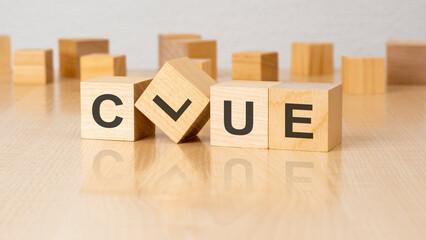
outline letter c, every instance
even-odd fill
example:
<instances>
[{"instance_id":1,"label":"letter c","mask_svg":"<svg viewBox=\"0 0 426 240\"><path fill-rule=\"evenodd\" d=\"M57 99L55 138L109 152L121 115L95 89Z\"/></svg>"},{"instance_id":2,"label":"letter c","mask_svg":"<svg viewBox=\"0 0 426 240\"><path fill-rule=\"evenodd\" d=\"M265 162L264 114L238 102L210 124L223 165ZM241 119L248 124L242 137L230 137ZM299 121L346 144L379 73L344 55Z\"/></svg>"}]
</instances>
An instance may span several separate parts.
<instances>
[{"instance_id":1,"label":"letter c","mask_svg":"<svg viewBox=\"0 0 426 240\"><path fill-rule=\"evenodd\" d=\"M102 119L100 115L100 106L102 102L106 100L110 100L114 102L116 106L123 105L121 99L114 95L110 94L105 94L96 98L93 104L92 109L92 113L93 117L96 122L96 123L105 128L114 128L120 125L123 119L123 118L116 116L114 120L110 122L107 122Z\"/></svg>"}]
</instances>

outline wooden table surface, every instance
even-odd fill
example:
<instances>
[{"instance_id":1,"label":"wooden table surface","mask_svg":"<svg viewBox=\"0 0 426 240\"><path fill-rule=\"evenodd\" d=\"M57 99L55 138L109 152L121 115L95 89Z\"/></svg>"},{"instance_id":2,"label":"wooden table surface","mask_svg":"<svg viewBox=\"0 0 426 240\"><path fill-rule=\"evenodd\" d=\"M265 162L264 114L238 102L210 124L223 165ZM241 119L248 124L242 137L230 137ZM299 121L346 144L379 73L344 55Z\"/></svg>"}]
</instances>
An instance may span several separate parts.
<instances>
[{"instance_id":1,"label":"wooden table surface","mask_svg":"<svg viewBox=\"0 0 426 240\"><path fill-rule=\"evenodd\" d=\"M343 143L328 153L213 147L209 145L209 123L193 142L176 145L157 129L157 136L135 142L85 140L80 138L80 113L79 80L62 78L46 86L13 85L10 76L4 74L0 79L0 239L265 239L426 239L426 86L390 86L386 95L343 95ZM315 77L318 82L341 81L338 73L333 77ZM130 71L131 76L154 76L155 71ZM230 71L220 71L220 81L230 78ZM281 71L282 81L291 80L287 71ZM292 80L308 81L307 77Z\"/></svg>"}]
</instances>

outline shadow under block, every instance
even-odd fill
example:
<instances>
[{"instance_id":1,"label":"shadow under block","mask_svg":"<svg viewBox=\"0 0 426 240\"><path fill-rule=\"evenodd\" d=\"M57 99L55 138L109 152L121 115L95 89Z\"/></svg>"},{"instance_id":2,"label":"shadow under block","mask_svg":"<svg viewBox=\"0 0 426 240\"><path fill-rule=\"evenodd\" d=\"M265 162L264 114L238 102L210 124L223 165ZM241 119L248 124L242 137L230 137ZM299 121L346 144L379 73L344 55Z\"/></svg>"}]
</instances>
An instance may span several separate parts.
<instances>
[{"instance_id":1,"label":"shadow under block","mask_svg":"<svg viewBox=\"0 0 426 240\"><path fill-rule=\"evenodd\" d=\"M191 58L191 60L195 63L204 71L210 76L211 76L211 60L209 59L192 58Z\"/></svg>"},{"instance_id":2,"label":"shadow under block","mask_svg":"<svg viewBox=\"0 0 426 240\"><path fill-rule=\"evenodd\" d=\"M248 80L271 81L278 81L278 52L251 51L247 51L245 52L236 52L232 54L232 80Z\"/></svg>"},{"instance_id":3,"label":"shadow under block","mask_svg":"<svg viewBox=\"0 0 426 240\"><path fill-rule=\"evenodd\" d=\"M211 144L215 146L245 147L254 148L268 148L268 88L272 87L279 84L278 82L239 81L227 81L218 84L211 87L211 119L210 123L211 129Z\"/></svg>"},{"instance_id":4,"label":"shadow under block","mask_svg":"<svg viewBox=\"0 0 426 240\"><path fill-rule=\"evenodd\" d=\"M361 94L380 94L385 93L386 88L385 71L384 58L376 57L350 57L342 56L342 85L344 93Z\"/></svg>"},{"instance_id":5,"label":"shadow under block","mask_svg":"<svg viewBox=\"0 0 426 240\"><path fill-rule=\"evenodd\" d=\"M155 127L153 123L135 108L134 104L148 86L152 79L148 78L130 77L101 77L81 82L81 138L113 140L134 141L143 137L151 135L155 133Z\"/></svg>"},{"instance_id":6,"label":"shadow under block","mask_svg":"<svg viewBox=\"0 0 426 240\"><path fill-rule=\"evenodd\" d=\"M159 34L158 36L159 52L159 69L163 66L165 62L174 58L180 57L184 57L183 56L177 55L181 53L179 53L172 43L173 40L177 40L190 39L200 40L202 38L201 35L195 34Z\"/></svg>"},{"instance_id":7,"label":"shadow under block","mask_svg":"<svg viewBox=\"0 0 426 240\"><path fill-rule=\"evenodd\" d=\"M90 38L86 39L80 38L82 39L59 39L59 48L60 76L80 78L80 57L84 55L95 53L109 53L109 43L108 39L102 39Z\"/></svg>"},{"instance_id":8,"label":"shadow under block","mask_svg":"<svg viewBox=\"0 0 426 240\"><path fill-rule=\"evenodd\" d=\"M81 57L80 61L81 77L81 81L83 81L94 78L105 76L126 76L127 71L126 68L126 55L98 54L90 54Z\"/></svg>"},{"instance_id":9,"label":"shadow under block","mask_svg":"<svg viewBox=\"0 0 426 240\"><path fill-rule=\"evenodd\" d=\"M203 127L210 117L210 87L216 83L209 75L202 70L189 58L185 57L168 61L162 67L146 90L134 105L170 138L175 142L178 143L197 135Z\"/></svg>"},{"instance_id":10,"label":"shadow under block","mask_svg":"<svg viewBox=\"0 0 426 240\"><path fill-rule=\"evenodd\" d=\"M10 37L8 36L0 36L0 74L7 73L11 73L11 46Z\"/></svg>"},{"instance_id":11,"label":"shadow under block","mask_svg":"<svg viewBox=\"0 0 426 240\"><path fill-rule=\"evenodd\" d=\"M294 75L310 76L315 75L325 75L334 73L333 50L333 43L293 43L291 49L291 74Z\"/></svg>"},{"instance_id":12,"label":"shadow under block","mask_svg":"<svg viewBox=\"0 0 426 240\"><path fill-rule=\"evenodd\" d=\"M426 43L419 41L389 41L386 46L387 64L387 79L388 84L426 84Z\"/></svg>"},{"instance_id":13,"label":"shadow under block","mask_svg":"<svg viewBox=\"0 0 426 240\"><path fill-rule=\"evenodd\" d=\"M342 88L341 84L316 83L286 83L269 88L269 148L274 149L317 151L325 152L329 151L341 143L342 133Z\"/></svg>"},{"instance_id":14,"label":"shadow under block","mask_svg":"<svg viewBox=\"0 0 426 240\"><path fill-rule=\"evenodd\" d=\"M37 84L45 84L49 83L53 81L53 49L23 49L21 50L16 50L14 53L13 68L14 66L13 75L14 83Z\"/></svg>"}]
</instances>

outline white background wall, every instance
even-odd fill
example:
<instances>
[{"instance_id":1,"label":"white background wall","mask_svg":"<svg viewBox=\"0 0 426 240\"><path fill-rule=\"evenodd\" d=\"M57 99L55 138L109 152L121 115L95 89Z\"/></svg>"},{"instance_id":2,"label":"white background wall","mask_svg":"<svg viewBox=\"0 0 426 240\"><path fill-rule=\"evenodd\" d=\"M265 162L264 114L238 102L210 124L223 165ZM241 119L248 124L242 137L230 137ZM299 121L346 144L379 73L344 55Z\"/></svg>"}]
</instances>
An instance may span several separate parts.
<instances>
[{"instance_id":1,"label":"white background wall","mask_svg":"<svg viewBox=\"0 0 426 240\"><path fill-rule=\"evenodd\" d=\"M110 39L110 49L112 53L123 53L127 55L129 68L157 68L157 33L188 32L200 33L205 38L218 39L218 59L220 68L231 68L231 52L243 50L279 50L281 68L288 68L290 64L290 44L294 41L330 41L335 43L335 65L340 67L340 55L374 55L385 56L385 42L389 39L417 39L426 41L426 0L294 0L212 0L208 1L194 0L92 0L0 0L0 34L9 34L12 38L12 48L53 48L55 52L55 60L57 68L57 39L61 37L106 37Z\"/></svg>"}]
</instances>

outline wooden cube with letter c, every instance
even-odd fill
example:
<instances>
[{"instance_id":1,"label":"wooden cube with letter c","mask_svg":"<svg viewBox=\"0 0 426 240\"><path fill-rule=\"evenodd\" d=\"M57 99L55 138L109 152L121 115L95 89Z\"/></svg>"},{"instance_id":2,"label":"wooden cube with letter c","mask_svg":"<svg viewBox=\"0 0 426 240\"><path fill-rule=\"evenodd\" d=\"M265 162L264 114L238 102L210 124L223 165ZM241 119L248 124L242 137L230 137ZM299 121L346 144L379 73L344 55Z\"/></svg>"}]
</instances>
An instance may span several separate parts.
<instances>
[{"instance_id":1,"label":"wooden cube with letter c","mask_svg":"<svg viewBox=\"0 0 426 240\"><path fill-rule=\"evenodd\" d=\"M329 151L341 143L342 133L342 89L341 84L317 83L285 83L269 88L269 148L291 150L318 151L325 152Z\"/></svg>"},{"instance_id":2,"label":"wooden cube with letter c","mask_svg":"<svg viewBox=\"0 0 426 240\"><path fill-rule=\"evenodd\" d=\"M178 143L197 135L198 133L209 119L210 115L210 87L216 83L210 76L196 65L193 61L186 57L167 61L156 75L151 83L134 105L168 136L175 142Z\"/></svg>"},{"instance_id":3,"label":"wooden cube with letter c","mask_svg":"<svg viewBox=\"0 0 426 240\"><path fill-rule=\"evenodd\" d=\"M82 138L111 140L134 141L146 136L151 135L155 133L155 125L139 111L135 108L134 104L148 86L152 79L148 78L130 77L109 77L104 77L96 78L81 82L81 134Z\"/></svg>"},{"instance_id":4,"label":"wooden cube with letter c","mask_svg":"<svg viewBox=\"0 0 426 240\"><path fill-rule=\"evenodd\" d=\"M211 144L215 146L247 147L256 148L268 148L268 88L280 84L276 82L246 81L237 80L233 81L228 81L220 83L211 87L211 119L210 123L211 129Z\"/></svg>"}]
</instances>

